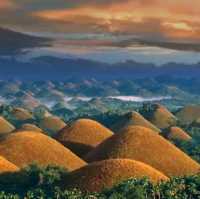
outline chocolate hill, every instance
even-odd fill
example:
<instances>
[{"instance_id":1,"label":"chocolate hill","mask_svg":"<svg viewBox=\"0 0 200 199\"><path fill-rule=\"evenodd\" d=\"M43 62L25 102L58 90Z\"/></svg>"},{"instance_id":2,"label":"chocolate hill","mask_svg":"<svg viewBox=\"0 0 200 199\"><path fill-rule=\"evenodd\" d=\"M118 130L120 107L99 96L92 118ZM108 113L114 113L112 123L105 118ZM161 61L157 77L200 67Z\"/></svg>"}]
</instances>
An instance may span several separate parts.
<instances>
[{"instance_id":1,"label":"chocolate hill","mask_svg":"<svg viewBox=\"0 0 200 199\"><path fill-rule=\"evenodd\" d=\"M20 93L17 93L15 97L17 98L11 103L14 105L19 107L23 107L25 109L29 110L33 110L39 106L40 106L40 101L34 97L31 93L22 91L18 92Z\"/></svg>"},{"instance_id":2,"label":"chocolate hill","mask_svg":"<svg viewBox=\"0 0 200 199\"><path fill-rule=\"evenodd\" d=\"M169 180L165 175L153 168L143 163L137 161L126 159L111 159L102 161L92 163L73 172L63 178L62 182L62 186L72 188L77 188L86 191L95 192L99 192L106 188L110 188L114 185L128 179L133 178L139 178L148 177L152 182L156 183L162 180Z\"/></svg>"},{"instance_id":3,"label":"chocolate hill","mask_svg":"<svg viewBox=\"0 0 200 199\"><path fill-rule=\"evenodd\" d=\"M113 132L108 129L99 123L95 121L88 119L80 119L69 125L64 128L56 135L56 139L60 142L65 146L72 150L75 153L80 156L84 155L93 149L99 144L106 139L113 135Z\"/></svg>"},{"instance_id":4,"label":"chocolate hill","mask_svg":"<svg viewBox=\"0 0 200 199\"><path fill-rule=\"evenodd\" d=\"M18 171L19 168L12 163L5 159L4 157L0 156L0 173L9 172L13 172Z\"/></svg>"},{"instance_id":5,"label":"chocolate hill","mask_svg":"<svg viewBox=\"0 0 200 199\"><path fill-rule=\"evenodd\" d=\"M70 171L81 167L87 164L77 156L70 151L55 140L43 134L38 132L22 131L23 132L14 133L4 138L0 142L0 154L7 159L19 167L23 167L28 165L34 162L40 164L38 165L46 166L50 164L57 165L65 168Z\"/></svg>"},{"instance_id":6,"label":"chocolate hill","mask_svg":"<svg viewBox=\"0 0 200 199\"><path fill-rule=\"evenodd\" d=\"M118 131L123 129L129 126L133 125L139 126L137 125L152 129L153 130L157 132L160 132L160 129L159 129L154 125L143 117L140 113L134 111L129 113L128 113L124 115L114 124L112 128L114 131Z\"/></svg>"},{"instance_id":7,"label":"chocolate hill","mask_svg":"<svg viewBox=\"0 0 200 199\"><path fill-rule=\"evenodd\" d=\"M148 117L147 119L157 127L160 129L164 129L169 127L172 126L176 125L177 121L176 117L168 110L163 106L159 104L153 104L152 107L151 111L149 112L147 117Z\"/></svg>"},{"instance_id":8,"label":"chocolate hill","mask_svg":"<svg viewBox=\"0 0 200 199\"><path fill-rule=\"evenodd\" d=\"M166 135L164 135L167 139L172 140L179 140L188 141L192 139L193 138L182 129L178 127L170 127L169 130L168 128L164 134Z\"/></svg>"},{"instance_id":9,"label":"chocolate hill","mask_svg":"<svg viewBox=\"0 0 200 199\"><path fill-rule=\"evenodd\" d=\"M124 130L120 133L114 135L103 142L87 155L85 159L90 162L108 159L113 158L126 158L135 160L143 162L162 172L168 176L180 176L192 174L199 172L200 165L168 141L161 136L157 134L153 131L144 127L136 126L131 126Z\"/></svg>"},{"instance_id":10,"label":"chocolate hill","mask_svg":"<svg viewBox=\"0 0 200 199\"><path fill-rule=\"evenodd\" d=\"M49 131L53 133L56 133L62 129L66 126L66 123L59 118L60 117L53 116L50 116L46 117L42 120L41 121L39 125L43 130L45 130Z\"/></svg>"},{"instance_id":11,"label":"chocolate hill","mask_svg":"<svg viewBox=\"0 0 200 199\"><path fill-rule=\"evenodd\" d=\"M28 110L21 108L16 107L18 108L13 108L12 115L17 119L15 120L23 121L33 119L33 116Z\"/></svg>"},{"instance_id":12,"label":"chocolate hill","mask_svg":"<svg viewBox=\"0 0 200 199\"><path fill-rule=\"evenodd\" d=\"M181 109L177 112L176 111L176 116L180 121L183 124L189 124L196 120L196 119L200 118L200 106L196 105L190 105L186 106Z\"/></svg>"},{"instance_id":13,"label":"chocolate hill","mask_svg":"<svg viewBox=\"0 0 200 199\"><path fill-rule=\"evenodd\" d=\"M0 116L0 135L6 134L11 132L15 130L15 127L4 118Z\"/></svg>"},{"instance_id":14,"label":"chocolate hill","mask_svg":"<svg viewBox=\"0 0 200 199\"><path fill-rule=\"evenodd\" d=\"M18 131L30 131L39 132L43 132L42 129L41 129L34 124L32 124L26 123L25 125L24 123Z\"/></svg>"}]
</instances>

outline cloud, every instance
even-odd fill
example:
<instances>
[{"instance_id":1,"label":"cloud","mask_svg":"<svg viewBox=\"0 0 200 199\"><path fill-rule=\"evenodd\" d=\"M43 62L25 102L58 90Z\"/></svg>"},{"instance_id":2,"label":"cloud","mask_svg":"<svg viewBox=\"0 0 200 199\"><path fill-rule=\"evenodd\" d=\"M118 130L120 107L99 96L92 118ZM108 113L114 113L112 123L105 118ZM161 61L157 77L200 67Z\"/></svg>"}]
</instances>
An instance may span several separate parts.
<instances>
[{"instance_id":1,"label":"cloud","mask_svg":"<svg viewBox=\"0 0 200 199\"><path fill-rule=\"evenodd\" d=\"M164 3L159 0L137 0L135 1L127 1L126 3L122 3L122 1L118 1L109 5L106 9L101 7L106 5L102 3L100 7L91 5L82 7L81 6L74 8L69 9L51 10L46 10L32 13L34 16L44 20L44 19L50 22L54 22L62 24L62 26L66 27L63 31L70 32L76 31L85 32L89 31L96 32L106 32L116 34L131 34L140 37L151 39L155 39L184 40L188 40L192 41L200 39L198 25L191 22L196 22L195 17L191 19L189 14L188 7L182 6L181 10L178 6L179 12L175 13L176 8L179 4L175 3L170 0L166 3ZM187 1L183 0L183 4ZM67 27L72 27L68 29Z\"/></svg>"},{"instance_id":2,"label":"cloud","mask_svg":"<svg viewBox=\"0 0 200 199\"><path fill-rule=\"evenodd\" d=\"M82 0L41 0L11 0L23 8L30 11L30 10L34 11L33 10L54 9L58 9L63 8L68 9L81 7L90 6L109 6L118 3L122 2L122 0ZM129 1L131 0L123 0L124 3ZM137 1L139 0L134 0Z\"/></svg>"},{"instance_id":3,"label":"cloud","mask_svg":"<svg viewBox=\"0 0 200 199\"><path fill-rule=\"evenodd\" d=\"M193 2L186 0L170 0L166 1L160 0L83 0L24 0L1 0L0 7L2 7L0 17L1 24L26 30L40 32L40 31L70 33L104 33L132 35L138 37L142 37L148 39L154 39L189 41L200 41L200 32L199 28L200 20L199 16L200 10L200 0L193 0ZM13 4L17 5L18 9L17 11L9 10L8 12L2 9Z\"/></svg>"},{"instance_id":4,"label":"cloud","mask_svg":"<svg viewBox=\"0 0 200 199\"><path fill-rule=\"evenodd\" d=\"M15 8L16 5L14 5L16 4L9 0L1 0L0 3L0 10L6 10Z\"/></svg>"}]
</instances>

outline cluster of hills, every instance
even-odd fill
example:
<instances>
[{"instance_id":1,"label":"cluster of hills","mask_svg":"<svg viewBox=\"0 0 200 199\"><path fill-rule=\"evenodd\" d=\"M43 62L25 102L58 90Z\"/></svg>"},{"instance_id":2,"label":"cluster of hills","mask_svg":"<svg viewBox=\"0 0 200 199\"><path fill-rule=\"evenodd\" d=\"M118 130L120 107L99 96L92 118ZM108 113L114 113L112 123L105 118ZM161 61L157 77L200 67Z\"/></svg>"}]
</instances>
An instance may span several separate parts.
<instances>
[{"instance_id":1,"label":"cluster of hills","mask_svg":"<svg viewBox=\"0 0 200 199\"><path fill-rule=\"evenodd\" d=\"M179 107L189 103L194 104L198 104L200 96L198 79L177 79L171 78L165 79L161 77L159 78L150 78L130 80L115 80L107 82L107 81L102 82L95 79L85 79L77 81L72 80L70 81L21 81L17 80L13 81L0 81L0 91L1 95L0 99L0 103L5 104L18 106L32 110L40 106L42 106L48 109L52 109L61 114L72 112L72 114L77 115L74 113L87 112L97 113L119 110L130 110L144 102L161 102L169 107Z\"/></svg>"},{"instance_id":2,"label":"cluster of hills","mask_svg":"<svg viewBox=\"0 0 200 199\"><path fill-rule=\"evenodd\" d=\"M198 174L200 167L199 163L174 144L174 140L189 142L197 138L189 132L185 131L184 126L194 126L198 128L198 123L200 116L199 106L187 106L182 108L176 112L172 113L165 107L159 104L152 104L150 105L144 105L138 112L134 111L122 115L116 119L107 127L97 121L87 118L80 118L70 122L64 121L60 118L47 112L42 118L36 118L33 112L19 107L1 108L0 129L0 172L18 172L26 166L34 162L41 166L56 165L64 168L69 172L62 176L60 183L63 188L77 188L83 191L99 192L106 188L110 188L116 184L131 178L139 178L148 177L152 183L156 184L162 181L168 181L172 177L179 177Z\"/></svg>"},{"instance_id":3,"label":"cluster of hills","mask_svg":"<svg viewBox=\"0 0 200 199\"><path fill-rule=\"evenodd\" d=\"M91 198L126 198L122 194L112 193L113 189L118 192L127 192L130 198L147 198L150 193L153 199L159 198L199 198L200 148L200 95L199 64L186 65L173 63L167 64L159 67L153 64L143 64L130 61L115 64L79 59L71 59L51 57L38 57L27 61L19 59L18 55L28 49L50 45L51 40L27 35L4 29L0 29L0 65L1 71L0 80L0 198L20 198L16 194L23 195L23 198L74 198L80 199ZM48 197L39 188L53 192L54 196ZM110 197L98 197L99 193L113 195ZM84 198L82 193L90 193L94 194ZM34 166L28 166L34 163L38 165L41 169Z\"/></svg>"},{"instance_id":4,"label":"cluster of hills","mask_svg":"<svg viewBox=\"0 0 200 199\"><path fill-rule=\"evenodd\" d=\"M198 94L192 95L188 92L180 93L174 92L164 93L165 89L163 89L163 94L172 95L169 98L159 97L158 92L155 96L157 81L149 81L151 82L155 82L155 88L151 88L147 85L141 84L137 81L123 81L101 82L93 79L91 80L84 80L80 82L44 81L37 82L37 81L30 82L16 81L0 81L0 91L1 95L0 100L0 113L11 121L16 127L20 127L21 123L15 118L20 118L21 121L31 121L32 123L39 124L40 120L44 118L44 123L41 127L50 132L55 131L66 124L57 124L57 122L51 122L51 118L46 119L45 116L55 116L60 118L66 122L75 120L81 118L90 118L96 120L109 127L115 130L119 130L121 125L132 123L132 119L134 118L134 125L140 124L140 115L129 113L134 110L139 112L144 102L142 113L147 120L143 122L143 125L155 131L159 132L158 128L162 129L166 129L166 119L162 116L167 114L169 118L173 118L169 111L155 106L153 109L159 109L153 116L150 111L152 108L147 107L149 103L161 103L167 107L173 113L178 112L184 107L189 107L184 111L188 114L183 114L185 118L180 118L184 121L192 122L198 118L199 114L199 110L198 105L193 107L187 106L188 103L198 104L199 99ZM130 93L136 94L141 93L139 98L132 96L133 100L128 98L131 98ZM52 128L50 128L50 131L46 127L46 123L52 123ZM103 91L97 94L96 90L101 90ZM168 121L174 124L173 119ZM143 113L144 109L149 113ZM119 96L124 95L122 99ZM125 120L123 116L127 115ZM176 88L168 90L176 90ZM78 97L76 93L80 93ZM126 120L130 117L130 121ZM157 123L153 127L152 124ZM181 115L181 111L178 115ZM114 124L118 119L118 122Z\"/></svg>"}]
</instances>

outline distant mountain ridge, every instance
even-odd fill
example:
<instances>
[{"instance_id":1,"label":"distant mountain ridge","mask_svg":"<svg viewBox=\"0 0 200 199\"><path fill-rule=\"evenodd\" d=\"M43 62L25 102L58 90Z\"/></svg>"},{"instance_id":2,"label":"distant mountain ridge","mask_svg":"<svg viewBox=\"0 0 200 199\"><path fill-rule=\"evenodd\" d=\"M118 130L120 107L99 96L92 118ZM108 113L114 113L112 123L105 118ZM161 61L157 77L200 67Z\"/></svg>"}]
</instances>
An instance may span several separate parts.
<instances>
[{"instance_id":1,"label":"distant mountain ridge","mask_svg":"<svg viewBox=\"0 0 200 199\"><path fill-rule=\"evenodd\" d=\"M117 79L124 79L147 78L161 76L165 79L166 76L176 77L183 78L195 78L199 77L200 73L200 64L189 65L185 64L170 63L163 65L159 67L153 64L143 63L139 63L132 61L128 61L120 63L112 64L88 60L80 59L69 59L59 58L48 56L44 56L33 59L28 62L21 62L14 59L6 59L0 58L0 66L1 70L0 79L6 79L39 80L63 80L72 79L76 80L85 79L95 78L99 80L105 80L107 81Z\"/></svg>"},{"instance_id":2,"label":"distant mountain ridge","mask_svg":"<svg viewBox=\"0 0 200 199\"><path fill-rule=\"evenodd\" d=\"M27 34L21 33L11 30L3 28L0 27L0 55L14 55L20 52L22 49L27 48L31 48L39 46L45 46L49 45L48 42L50 42L50 39L33 36Z\"/></svg>"},{"instance_id":3,"label":"distant mountain ridge","mask_svg":"<svg viewBox=\"0 0 200 199\"><path fill-rule=\"evenodd\" d=\"M30 49L35 47L50 46L53 40L29 35L28 34L20 33L0 27L0 69L1 67L0 79L5 80L11 79L30 80L66 80L71 79L79 81L82 79L89 79L94 78L99 80L108 81L118 79L127 79L131 80L137 78L153 78L159 76L165 77L172 76L172 77L195 78L199 77L200 73L200 63L194 64L185 64L169 63L158 67L154 64L150 63L140 63L133 61L128 61L111 64L102 62L75 58L59 58L53 55L51 56L43 56L32 59L27 62L19 61L16 55L20 54L25 49ZM7 56L7 58L3 58L3 56Z\"/></svg>"}]
</instances>

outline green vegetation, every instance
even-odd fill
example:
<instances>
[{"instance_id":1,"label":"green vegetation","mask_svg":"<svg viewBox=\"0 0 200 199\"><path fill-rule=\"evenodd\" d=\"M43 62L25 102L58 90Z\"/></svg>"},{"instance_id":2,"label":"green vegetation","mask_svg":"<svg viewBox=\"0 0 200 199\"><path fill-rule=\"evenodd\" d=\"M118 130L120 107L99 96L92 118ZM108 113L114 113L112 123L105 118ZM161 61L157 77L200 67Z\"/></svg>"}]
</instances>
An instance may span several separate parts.
<instances>
[{"instance_id":1,"label":"green vegetation","mask_svg":"<svg viewBox=\"0 0 200 199\"><path fill-rule=\"evenodd\" d=\"M174 144L177 146L186 153L194 159L200 163L200 129L199 127L187 126L188 127L183 127L192 137L193 139L189 141L173 140Z\"/></svg>"},{"instance_id":2,"label":"green vegetation","mask_svg":"<svg viewBox=\"0 0 200 199\"><path fill-rule=\"evenodd\" d=\"M141 89L137 85L132 82L113 82L113 87L106 83L103 84L96 81L92 81L81 84L59 82L33 82L26 85L22 83L12 85L8 82L4 83L0 82L0 91L2 91L2 96L7 105L3 103L0 107L0 116L9 122L18 130L25 124L35 125L39 127L48 135L55 138L58 131L55 120L46 121L47 127L41 125L41 121L50 116L54 117L57 116L64 121L60 128L62 128L71 121L75 121L81 118L93 119L110 128L124 118L125 124L130 117L124 117L135 111L139 112L146 120L151 121L152 117L156 118L158 123L167 121L167 125L163 127L161 126L162 131L160 135L164 136L162 133L175 124L168 121L168 117L163 117L155 114L156 106L149 103L145 104L134 102L126 102L115 99L109 99L105 96L114 95L127 95L131 93L137 95L139 88L141 96L152 97L155 93L156 87L149 84L141 84L142 88L148 88L147 90ZM99 199L200 199L200 174L189 176L174 178L167 182L162 182L156 185L151 183L149 179L130 179L120 183L109 189L104 190L100 193L84 193L72 186L71 190L63 188L63 179L70 182L68 173L65 169L54 166L48 166L44 168L35 165L31 165L14 173L4 173L0 174L0 199ZM175 126L181 128L193 138L187 141L176 139L169 140L192 158L200 163L200 122L199 118L195 117L195 121L191 120L190 123L182 123L180 117ZM175 99L162 101L167 108L176 115L177 109L189 102L193 103L190 98L194 98L194 101L198 101L199 97L195 98L191 96L189 99L186 92L186 97L182 97ZM26 109L33 117L21 121L13 112L16 106ZM83 125L80 132L84 134L80 136L81 141L86 137L87 133L91 136L89 131ZM163 95L170 95L179 91L171 89L165 94L165 89L161 88ZM97 96L92 99L82 99L76 97L77 93L83 96ZM5 145L5 149L12 146L23 146L14 140L13 145L9 144ZM166 110L161 111L162 115L171 115ZM31 156L32 153L25 149L22 151ZM42 151L39 157L46 161L46 155L42 156ZM162 143L156 147L151 147L154 149L161 149ZM48 145L48 151L52 153L52 145ZM188 163L184 161L180 164L180 168ZM166 147L160 158L167 152ZM41 149L38 145L34 150ZM169 165L165 163L166 168L169 169ZM150 155L146 155L146 158L150 159ZM145 140L151 140L152 136ZM29 143L29 137L25 144ZM143 148L139 146L135 150ZM172 157L178 158L172 153ZM110 180L109 172L106 172ZM192 115L187 112L186 116ZM66 99L69 95L71 99ZM66 166L70 166L69 161ZM177 96L176 93L171 96ZM158 159L159 164L162 161ZM87 130L85 133L82 129ZM123 171L118 168L119 172ZM144 142L143 146L147 146ZM156 140L155 143L160 143ZM131 149L133 150L132 144Z\"/></svg>"},{"instance_id":3,"label":"green vegetation","mask_svg":"<svg viewBox=\"0 0 200 199\"><path fill-rule=\"evenodd\" d=\"M200 199L200 175L197 175L179 178L174 178L167 182L162 182L158 185L154 185L147 179L131 179L114 186L112 189L105 190L101 193L84 193L76 189L69 190L65 190L61 189L60 182L62 175L66 174L67 170L53 166L49 166L45 168L42 168L35 165L32 165L16 173L5 173L0 175L0 199L24 199L22 198L31 199L191 199Z\"/></svg>"}]
</instances>

